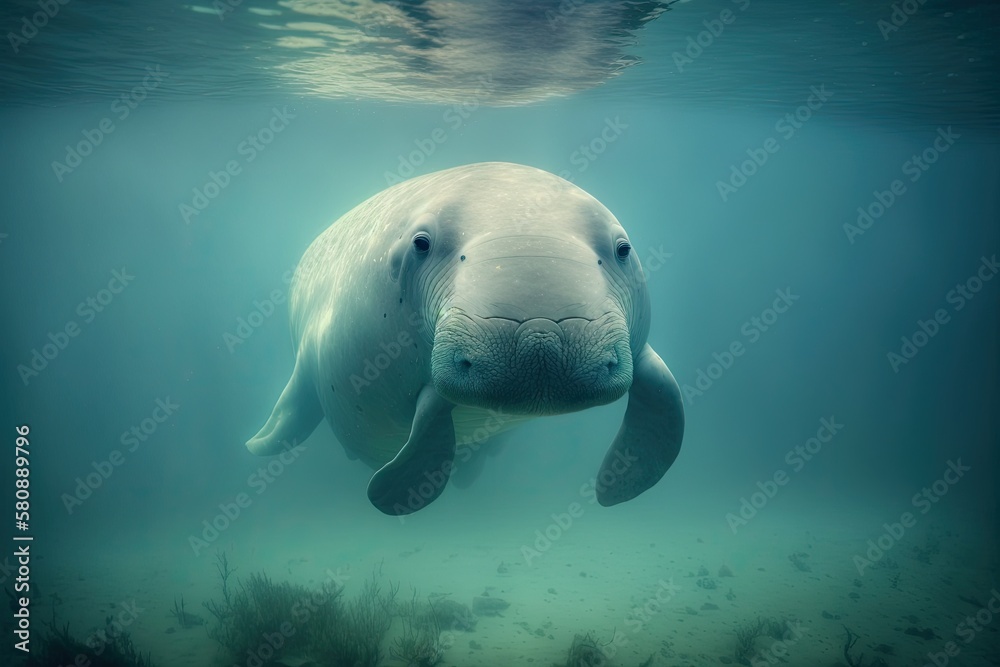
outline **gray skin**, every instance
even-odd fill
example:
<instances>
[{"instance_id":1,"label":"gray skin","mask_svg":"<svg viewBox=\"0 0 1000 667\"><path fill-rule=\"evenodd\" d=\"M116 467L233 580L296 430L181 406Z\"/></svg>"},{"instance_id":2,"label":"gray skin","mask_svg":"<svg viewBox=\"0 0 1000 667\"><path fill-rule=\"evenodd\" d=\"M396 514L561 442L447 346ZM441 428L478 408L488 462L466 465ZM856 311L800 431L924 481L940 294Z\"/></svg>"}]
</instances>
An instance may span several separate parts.
<instances>
[{"instance_id":1,"label":"gray skin","mask_svg":"<svg viewBox=\"0 0 1000 667\"><path fill-rule=\"evenodd\" d=\"M409 514L434 500L443 490L454 467L464 465L487 439L527 418L573 412L609 403L629 393L625 417L596 478L596 498L605 507L629 500L656 484L675 460L683 437L684 419L680 389L663 361L647 343L651 307L642 270L623 227L603 204L567 180L534 168L508 163L478 163L418 177L386 189L344 215L313 242L300 263L290 290L290 320L296 356L295 369L265 426L246 445L254 454L271 455L307 438L325 416L347 453L376 469L367 489L371 502L386 515Z\"/></svg>"}]
</instances>

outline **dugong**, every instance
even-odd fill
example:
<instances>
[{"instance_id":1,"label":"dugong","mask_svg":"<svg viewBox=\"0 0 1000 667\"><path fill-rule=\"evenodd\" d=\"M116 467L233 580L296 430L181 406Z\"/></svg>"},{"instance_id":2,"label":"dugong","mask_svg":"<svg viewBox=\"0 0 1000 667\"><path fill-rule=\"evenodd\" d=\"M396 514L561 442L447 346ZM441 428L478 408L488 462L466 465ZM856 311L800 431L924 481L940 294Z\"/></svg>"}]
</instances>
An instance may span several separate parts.
<instances>
[{"instance_id":1,"label":"dugong","mask_svg":"<svg viewBox=\"0 0 1000 667\"><path fill-rule=\"evenodd\" d=\"M399 183L366 200L334 223L310 244L292 279L289 300L291 332L296 356L294 370L265 425L246 445L256 455L272 455L306 439L325 417L346 452L376 470L367 487L369 501L386 515L406 515L426 506L441 494L450 476L488 437L528 418L579 411L629 395L623 421L595 479L596 498L606 507L629 500L653 486L674 462L681 445L685 421L679 386L665 364L648 343L650 302L639 259L618 219L594 197L565 179L529 166L491 161L448 169Z\"/></svg>"}]
</instances>

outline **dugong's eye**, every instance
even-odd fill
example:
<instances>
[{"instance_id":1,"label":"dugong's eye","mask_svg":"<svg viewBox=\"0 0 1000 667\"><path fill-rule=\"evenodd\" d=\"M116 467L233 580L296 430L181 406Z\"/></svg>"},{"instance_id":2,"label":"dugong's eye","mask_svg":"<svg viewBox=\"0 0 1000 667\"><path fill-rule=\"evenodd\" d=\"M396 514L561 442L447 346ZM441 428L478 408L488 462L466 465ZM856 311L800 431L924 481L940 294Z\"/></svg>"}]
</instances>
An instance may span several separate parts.
<instances>
[{"instance_id":1,"label":"dugong's eye","mask_svg":"<svg viewBox=\"0 0 1000 667\"><path fill-rule=\"evenodd\" d=\"M629 242L625 240L619 240L616 245L616 254L617 258L621 261L627 260L631 252L632 248Z\"/></svg>"},{"instance_id":2,"label":"dugong's eye","mask_svg":"<svg viewBox=\"0 0 1000 667\"><path fill-rule=\"evenodd\" d=\"M412 244L415 251L419 254L426 254L430 249L430 236L425 232L420 232L415 234L412 240Z\"/></svg>"}]
</instances>

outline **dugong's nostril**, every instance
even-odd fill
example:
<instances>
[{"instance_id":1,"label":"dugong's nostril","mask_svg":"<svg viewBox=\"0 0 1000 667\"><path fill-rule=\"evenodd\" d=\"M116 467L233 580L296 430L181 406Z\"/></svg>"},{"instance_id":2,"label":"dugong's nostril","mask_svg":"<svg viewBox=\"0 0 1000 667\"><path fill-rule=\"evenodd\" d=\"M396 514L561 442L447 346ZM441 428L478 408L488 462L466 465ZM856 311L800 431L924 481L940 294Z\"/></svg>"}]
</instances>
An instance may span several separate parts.
<instances>
[{"instance_id":1,"label":"dugong's nostril","mask_svg":"<svg viewBox=\"0 0 1000 667\"><path fill-rule=\"evenodd\" d=\"M604 365L606 367L609 374L612 375L617 371L619 364L617 353L615 351L611 351L606 355Z\"/></svg>"}]
</instances>

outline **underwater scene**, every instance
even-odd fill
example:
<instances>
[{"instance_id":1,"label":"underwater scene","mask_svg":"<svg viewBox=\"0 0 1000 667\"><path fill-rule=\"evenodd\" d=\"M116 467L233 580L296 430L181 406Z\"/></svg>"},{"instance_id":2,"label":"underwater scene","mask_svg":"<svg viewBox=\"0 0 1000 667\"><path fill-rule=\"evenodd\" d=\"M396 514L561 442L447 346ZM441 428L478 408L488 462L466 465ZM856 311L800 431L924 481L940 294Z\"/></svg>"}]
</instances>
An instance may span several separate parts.
<instances>
[{"instance_id":1,"label":"underwater scene","mask_svg":"<svg viewBox=\"0 0 1000 667\"><path fill-rule=\"evenodd\" d=\"M986 667L1000 664L1000 4L978 0L6 0L0 7L0 279L3 285L0 582L4 590L2 667L716 667Z\"/></svg>"}]
</instances>

